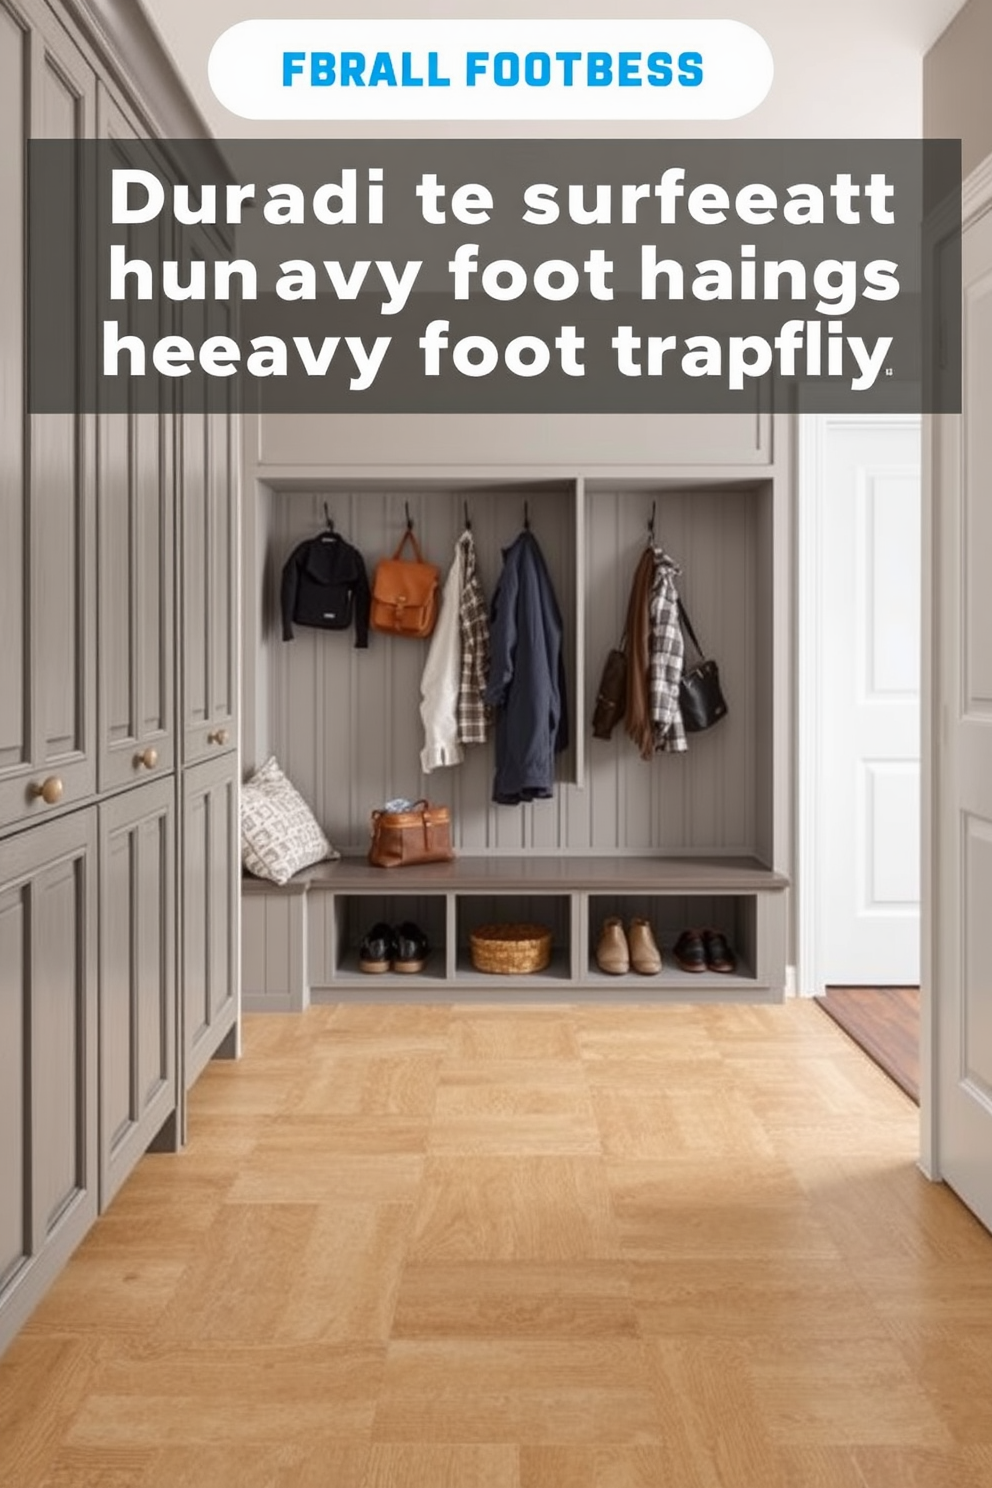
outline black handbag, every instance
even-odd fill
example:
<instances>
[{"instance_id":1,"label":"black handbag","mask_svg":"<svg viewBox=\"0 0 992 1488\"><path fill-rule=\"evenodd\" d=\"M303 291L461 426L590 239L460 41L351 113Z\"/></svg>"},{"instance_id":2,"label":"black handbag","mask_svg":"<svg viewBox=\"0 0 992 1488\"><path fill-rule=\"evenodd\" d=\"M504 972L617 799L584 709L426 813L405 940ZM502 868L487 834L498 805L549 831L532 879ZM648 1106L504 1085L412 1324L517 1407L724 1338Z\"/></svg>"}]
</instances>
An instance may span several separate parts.
<instances>
[{"instance_id":1,"label":"black handbag","mask_svg":"<svg viewBox=\"0 0 992 1488\"><path fill-rule=\"evenodd\" d=\"M684 667L680 687L680 710L685 732L699 732L711 727L727 714L728 708L722 692L718 666L715 660L705 657L681 599L678 606L681 625L695 649L698 659L692 666Z\"/></svg>"},{"instance_id":2,"label":"black handbag","mask_svg":"<svg viewBox=\"0 0 992 1488\"><path fill-rule=\"evenodd\" d=\"M623 638L619 648L612 648L606 659L598 689L592 720L593 735L597 738L610 740L614 728L624 715L626 703L627 659Z\"/></svg>"}]
</instances>

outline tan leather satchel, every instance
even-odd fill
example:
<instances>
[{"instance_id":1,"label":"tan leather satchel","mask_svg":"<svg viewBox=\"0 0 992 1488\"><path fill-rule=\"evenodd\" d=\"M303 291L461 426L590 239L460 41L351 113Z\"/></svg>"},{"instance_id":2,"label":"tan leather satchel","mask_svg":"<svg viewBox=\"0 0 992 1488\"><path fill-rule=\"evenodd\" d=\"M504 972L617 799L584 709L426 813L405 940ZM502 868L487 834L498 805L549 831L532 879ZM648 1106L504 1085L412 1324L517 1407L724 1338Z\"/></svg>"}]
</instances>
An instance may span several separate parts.
<instances>
[{"instance_id":1,"label":"tan leather satchel","mask_svg":"<svg viewBox=\"0 0 992 1488\"><path fill-rule=\"evenodd\" d=\"M374 810L371 819L371 841L368 858L371 865L386 868L452 860L455 855L452 848L450 812L446 806L433 805L425 800L419 800L407 811Z\"/></svg>"},{"instance_id":2,"label":"tan leather satchel","mask_svg":"<svg viewBox=\"0 0 992 1488\"><path fill-rule=\"evenodd\" d=\"M425 562L413 531L408 527L392 558L380 560L373 579L370 623L375 630L390 634L420 638L430 637L435 627L439 606L439 568ZM407 560L402 555L407 542L411 543L415 557Z\"/></svg>"}]
</instances>

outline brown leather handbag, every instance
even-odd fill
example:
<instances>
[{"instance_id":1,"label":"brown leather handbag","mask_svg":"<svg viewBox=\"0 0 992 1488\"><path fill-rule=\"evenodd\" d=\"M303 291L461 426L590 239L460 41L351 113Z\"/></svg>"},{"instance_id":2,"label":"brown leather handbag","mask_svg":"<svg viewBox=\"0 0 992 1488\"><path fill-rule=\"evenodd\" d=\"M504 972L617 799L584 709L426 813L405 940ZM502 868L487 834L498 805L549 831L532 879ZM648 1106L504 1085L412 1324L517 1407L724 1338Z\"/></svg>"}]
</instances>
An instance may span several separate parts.
<instances>
[{"instance_id":1,"label":"brown leather handbag","mask_svg":"<svg viewBox=\"0 0 992 1488\"><path fill-rule=\"evenodd\" d=\"M371 819L371 841L368 858L371 865L386 868L449 861L455 857L452 847L450 812L446 806L433 805L422 799L405 811L374 810Z\"/></svg>"},{"instance_id":2,"label":"brown leather handbag","mask_svg":"<svg viewBox=\"0 0 992 1488\"><path fill-rule=\"evenodd\" d=\"M439 568L423 560L421 550L412 529L408 527L392 558L381 560L376 567L372 588L370 623L373 629L389 634L419 638L429 637L435 628L439 607ZM403 558L403 549L408 542L413 546L414 559Z\"/></svg>"}]
</instances>

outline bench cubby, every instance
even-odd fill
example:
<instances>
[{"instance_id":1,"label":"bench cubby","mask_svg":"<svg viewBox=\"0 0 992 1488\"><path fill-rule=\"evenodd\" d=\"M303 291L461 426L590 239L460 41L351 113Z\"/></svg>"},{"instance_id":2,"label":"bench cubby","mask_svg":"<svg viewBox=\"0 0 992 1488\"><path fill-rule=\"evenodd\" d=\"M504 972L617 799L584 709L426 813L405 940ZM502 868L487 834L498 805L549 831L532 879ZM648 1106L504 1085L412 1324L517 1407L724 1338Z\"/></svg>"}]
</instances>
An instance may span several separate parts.
<instances>
[{"instance_id":1,"label":"bench cubby","mask_svg":"<svg viewBox=\"0 0 992 1488\"><path fill-rule=\"evenodd\" d=\"M464 857L453 862L386 872L355 858L316 866L282 888L246 879L243 904L246 946L259 939L258 923L266 925L266 961L245 957L245 1006L247 1011L292 1007L299 1011L311 1002L380 1001L494 1001L509 995L515 1002L584 1001L675 1002L705 1000L779 1001L785 989L785 878L752 859L597 859ZM553 933L552 964L540 973L507 976L477 972L470 963L469 938L472 928L487 922L523 920L549 924ZM595 939L603 917L648 917L662 946L665 963L658 977L603 975L595 964ZM368 975L358 969L357 947L366 929L379 918L392 922L412 918L428 933L434 951L423 973ZM676 968L669 951L680 929L701 923L724 930L740 960L735 974L689 974ZM275 1001L280 954L284 958L285 980L297 989L292 1001ZM401 881L408 891L383 892L383 877ZM258 978L264 964L272 991ZM290 912L279 920L280 905Z\"/></svg>"}]
</instances>

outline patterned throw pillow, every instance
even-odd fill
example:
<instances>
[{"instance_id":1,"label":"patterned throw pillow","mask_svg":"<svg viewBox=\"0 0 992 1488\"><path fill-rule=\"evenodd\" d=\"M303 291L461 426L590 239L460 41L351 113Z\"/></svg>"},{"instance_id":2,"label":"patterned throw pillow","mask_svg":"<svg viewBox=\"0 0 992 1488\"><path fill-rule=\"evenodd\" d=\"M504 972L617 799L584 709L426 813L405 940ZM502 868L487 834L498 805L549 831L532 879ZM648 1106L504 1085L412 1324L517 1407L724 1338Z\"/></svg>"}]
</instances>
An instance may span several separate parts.
<instances>
[{"instance_id":1,"label":"patterned throw pillow","mask_svg":"<svg viewBox=\"0 0 992 1488\"><path fill-rule=\"evenodd\" d=\"M341 856L331 845L302 797L281 770L275 757L270 757L241 788L241 834L243 863L250 873L281 885L302 869L324 859L336 859Z\"/></svg>"}]
</instances>

